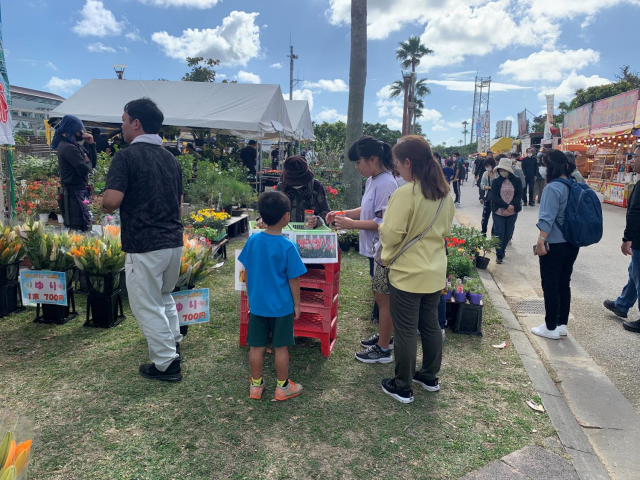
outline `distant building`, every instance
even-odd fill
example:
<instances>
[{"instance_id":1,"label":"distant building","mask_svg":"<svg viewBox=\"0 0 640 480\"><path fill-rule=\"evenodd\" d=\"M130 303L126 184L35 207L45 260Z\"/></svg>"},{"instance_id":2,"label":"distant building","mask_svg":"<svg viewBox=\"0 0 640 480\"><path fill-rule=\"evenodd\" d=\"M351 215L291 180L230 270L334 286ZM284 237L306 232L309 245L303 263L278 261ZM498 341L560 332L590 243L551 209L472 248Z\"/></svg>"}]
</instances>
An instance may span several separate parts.
<instances>
[{"instance_id":1,"label":"distant building","mask_svg":"<svg viewBox=\"0 0 640 480\"><path fill-rule=\"evenodd\" d=\"M66 100L63 97L50 93L11 85L10 89L11 93L11 114L13 123L14 131L25 130L31 131L36 135L44 133L44 120L49 118L49 112Z\"/></svg>"},{"instance_id":2,"label":"distant building","mask_svg":"<svg viewBox=\"0 0 640 480\"><path fill-rule=\"evenodd\" d=\"M512 120L502 120L497 122L496 127L496 138L511 137L512 125Z\"/></svg>"}]
</instances>

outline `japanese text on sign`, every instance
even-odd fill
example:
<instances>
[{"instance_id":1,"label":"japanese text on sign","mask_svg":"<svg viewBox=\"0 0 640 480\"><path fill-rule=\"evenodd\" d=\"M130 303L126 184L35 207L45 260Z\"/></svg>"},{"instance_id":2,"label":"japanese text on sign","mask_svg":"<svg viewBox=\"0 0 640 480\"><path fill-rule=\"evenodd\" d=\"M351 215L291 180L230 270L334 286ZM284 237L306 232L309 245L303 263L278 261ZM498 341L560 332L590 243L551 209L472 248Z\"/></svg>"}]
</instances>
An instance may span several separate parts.
<instances>
[{"instance_id":1,"label":"japanese text on sign","mask_svg":"<svg viewBox=\"0 0 640 480\"><path fill-rule=\"evenodd\" d=\"M32 305L39 304L67 305L66 272L40 271L25 271L20 273L20 282L22 298L23 303Z\"/></svg>"},{"instance_id":2,"label":"japanese text on sign","mask_svg":"<svg viewBox=\"0 0 640 480\"><path fill-rule=\"evenodd\" d=\"M208 322L210 318L209 313L209 289L198 289L196 290L190 290L171 293L176 303L176 308L179 318L180 326Z\"/></svg>"}]
</instances>

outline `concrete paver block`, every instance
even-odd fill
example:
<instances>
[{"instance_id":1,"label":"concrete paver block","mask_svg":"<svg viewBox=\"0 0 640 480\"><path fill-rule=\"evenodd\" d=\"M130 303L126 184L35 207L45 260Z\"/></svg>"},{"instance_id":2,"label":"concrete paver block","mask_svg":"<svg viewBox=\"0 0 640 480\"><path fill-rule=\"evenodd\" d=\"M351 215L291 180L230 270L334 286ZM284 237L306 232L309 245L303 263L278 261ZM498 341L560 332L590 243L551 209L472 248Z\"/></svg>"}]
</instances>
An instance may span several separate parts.
<instances>
[{"instance_id":1,"label":"concrete paver block","mask_svg":"<svg viewBox=\"0 0 640 480\"><path fill-rule=\"evenodd\" d=\"M512 453L502 459L507 464L526 476L539 480L578 480L579 478L574 469L565 459L556 454L537 446L530 446Z\"/></svg>"},{"instance_id":2,"label":"concrete paver block","mask_svg":"<svg viewBox=\"0 0 640 480\"><path fill-rule=\"evenodd\" d=\"M598 457L595 455L570 448L566 448L565 451L570 456L574 467L578 473L581 480L610 480L610 476Z\"/></svg>"},{"instance_id":3,"label":"concrete paver block","mask_svg":"<svg viewBox=\"0 0 640 480\"><path fill-rule=\"evenodd\" d=\"M500 460L495 460L484 467L468 474L459 480L530 480L528 477L511 468Z\"/></svg>"}]
</instances>

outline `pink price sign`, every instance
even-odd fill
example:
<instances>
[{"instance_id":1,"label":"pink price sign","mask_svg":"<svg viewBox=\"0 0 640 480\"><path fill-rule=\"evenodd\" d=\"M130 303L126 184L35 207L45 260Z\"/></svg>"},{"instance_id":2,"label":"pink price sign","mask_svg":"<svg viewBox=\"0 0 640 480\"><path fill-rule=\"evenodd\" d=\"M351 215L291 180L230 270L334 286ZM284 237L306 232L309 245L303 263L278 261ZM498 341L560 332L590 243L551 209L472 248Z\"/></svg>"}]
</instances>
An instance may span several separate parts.
<instances>
[{"instance_id":1,"label":"pink price sign","mask_svg":"<svg viewBox=\"0 0 640 480\"><path fill-rule=\"evenodd\" d=\"M209 311L209 289L199 289L195 290L188 290L171 293L176 303L176 308L179 318L179 322L181 326L191 325L193 324L209 322L210 318Z\"/></svg>"}]
</instances>

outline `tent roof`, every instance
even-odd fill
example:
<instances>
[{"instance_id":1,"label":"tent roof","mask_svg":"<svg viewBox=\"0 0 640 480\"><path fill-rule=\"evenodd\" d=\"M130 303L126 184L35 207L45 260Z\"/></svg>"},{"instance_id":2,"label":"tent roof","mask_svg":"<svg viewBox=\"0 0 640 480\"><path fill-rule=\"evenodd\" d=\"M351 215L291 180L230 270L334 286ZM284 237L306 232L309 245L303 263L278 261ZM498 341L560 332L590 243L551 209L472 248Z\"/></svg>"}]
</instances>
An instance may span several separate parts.
<instances>
[{"instance_id":1,"label":"tent roof","mask_svg":"<svg viewBox=\"0 0 640 480\"><path fill-rule=\"evenodd\" d=\"M305 100L285 100L286 106L291 123L298 139L315 141L315 136L313 130L313 126L310 113L309 103Z\"/></svg>"},{"instance_id":2,"label":"tent roof","mask_svg":"<svg viewBox=\"0 0 640 480\"><path fill-rule=\"evenodd\" d=\"M174 81L152 81L116 80L93 80L52 111L50 116L55 118L70 114L77 116L84 121L100 123L121 123L123 108L129 101L145 97L152 98L164 113L164 125L168 126L211 129L217 133L237 136L245 138L259 138L261 133L268 137L277 137L281 131L287 136L291 136L293 131L281 90L278 85L231 84Z\"/></svg>"},{"instance_id":3,"label":"tent roof","mask_svg":"<svg viewBox=\"0 0 640 480\"><path fill-rule=\"evenodd\" d=\"M494 153L498 153L511 150L513 139L507 137L503 137L498 139L494 139L491 143L490 148Z\"/></svg>"}]
</instances>

